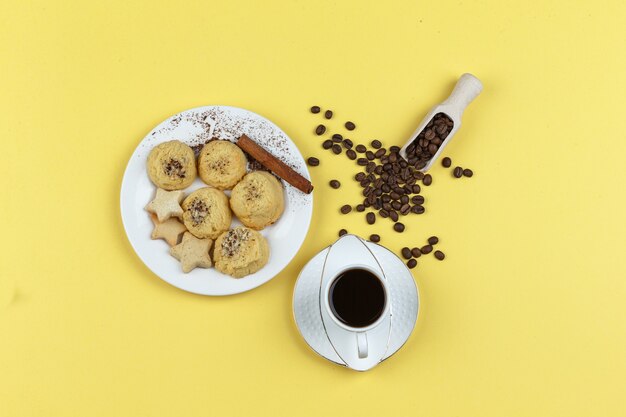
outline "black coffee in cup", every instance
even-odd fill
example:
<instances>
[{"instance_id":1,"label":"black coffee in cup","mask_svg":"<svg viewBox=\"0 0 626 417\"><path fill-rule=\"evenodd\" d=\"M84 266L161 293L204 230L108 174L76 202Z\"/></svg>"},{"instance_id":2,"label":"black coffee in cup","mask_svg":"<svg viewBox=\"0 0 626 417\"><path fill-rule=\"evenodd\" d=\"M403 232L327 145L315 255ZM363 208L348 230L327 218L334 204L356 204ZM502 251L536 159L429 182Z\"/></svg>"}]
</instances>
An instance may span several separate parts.
<instances>
[{"instance_id":1,"label":"black coffee in cup","mask_svg":"<svg viewBox=\"0 0 626 417\"><path fill-rule=\"evenodd\" d=\"M362 269L350 269L337 276L332 283L328 294L330 307L334 315L343 323L348 326L358 328L366 327L375 322L381 315L385 309L386 297L383 285L377 276L366 270Z\"/></svg>"}]
</instances>

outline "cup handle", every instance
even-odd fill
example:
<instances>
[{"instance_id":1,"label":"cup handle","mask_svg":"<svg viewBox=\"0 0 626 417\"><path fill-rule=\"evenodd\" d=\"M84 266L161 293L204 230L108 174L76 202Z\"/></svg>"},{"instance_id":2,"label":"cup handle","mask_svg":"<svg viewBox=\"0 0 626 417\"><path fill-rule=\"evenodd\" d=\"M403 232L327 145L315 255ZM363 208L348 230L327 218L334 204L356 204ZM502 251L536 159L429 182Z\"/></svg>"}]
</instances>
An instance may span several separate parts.
<instances>
[{"instance_id":1,"label":"cup handle","mask_svg":"<svg viewBox=\"0 0 626 417\"><path fill-rule=\"evenodd\" d=\"M359 358L367 358L368 354L368 347L367 336L365 332L357 332L356 335L357 339L358 355Z\"/></svg>"}]
</instances>

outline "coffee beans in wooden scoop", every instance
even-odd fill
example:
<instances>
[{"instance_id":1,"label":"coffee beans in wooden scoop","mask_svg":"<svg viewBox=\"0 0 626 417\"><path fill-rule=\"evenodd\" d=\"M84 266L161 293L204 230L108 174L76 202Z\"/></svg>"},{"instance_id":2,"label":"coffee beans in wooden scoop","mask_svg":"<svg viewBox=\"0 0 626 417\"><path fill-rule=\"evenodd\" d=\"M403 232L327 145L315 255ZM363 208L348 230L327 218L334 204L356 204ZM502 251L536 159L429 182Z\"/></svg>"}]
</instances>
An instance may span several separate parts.
<instances>
[{"instance_id":1,"label":"coffee beans in wooden scoop","mask_svg":"<svg viewBox=\"0 0 626 417\"><path fill-rule=\"evenodd\" d=\"M426 126L411 143L407 148L406 152L409 164L418 169L424 168L429 161L437 152L439 148L451 131L454 125L453 121L445 113L437 113L427 124Z\"/></svg>"}]
</instances>

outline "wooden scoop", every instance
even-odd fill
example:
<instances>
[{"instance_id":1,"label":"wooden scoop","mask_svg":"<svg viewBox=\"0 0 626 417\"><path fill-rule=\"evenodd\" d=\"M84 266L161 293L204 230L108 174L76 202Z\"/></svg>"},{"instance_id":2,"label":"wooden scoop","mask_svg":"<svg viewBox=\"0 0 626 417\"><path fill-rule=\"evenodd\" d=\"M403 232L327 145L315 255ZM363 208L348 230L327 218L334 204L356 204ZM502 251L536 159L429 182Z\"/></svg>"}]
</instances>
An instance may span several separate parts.
<instances>
[{"instance_id":1,"label":"wooden scoop","mask_svg":"<svg viewBox=\"0 0 626 417\"><path fill-rule=\"evenodd\" d=\"M482 84L479 79L469 73L465 73L459 79L450 95L445 101L431 109L424 118L415 131L400 151L400 155L407 160L406 149L424 129L430 120L438 113L444 113L452 120L454 124L451 130L436 152L424 167L419 171L424 172L429 170L439 157L445 147L450 141L461 125L461 117L465 109L478 95L482 90Z\"/></svg>"}]
</instances>

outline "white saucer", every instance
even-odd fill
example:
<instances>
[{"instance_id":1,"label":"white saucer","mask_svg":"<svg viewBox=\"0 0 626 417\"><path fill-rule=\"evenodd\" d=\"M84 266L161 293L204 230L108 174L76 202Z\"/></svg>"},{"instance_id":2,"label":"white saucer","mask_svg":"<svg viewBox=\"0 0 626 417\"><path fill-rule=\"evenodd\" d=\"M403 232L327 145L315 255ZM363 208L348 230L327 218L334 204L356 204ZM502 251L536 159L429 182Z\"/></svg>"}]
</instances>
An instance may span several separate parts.
<instances>
[{"instance_id":1,"label":"white saucer","mask_svg":"<svg viewBox=\"0 0 626 417\"><path fill-rule=\"evenodd\" d=\"M386 248L371 242L363 241L381 266L390 292L390 301L392 306L391 321L391 332L387 350L381 361L387 359L400 349L407 341L416 323L419 307L419 296L417 287L411 273L402 260ZM300 333L310 347L321 356L330 361L343 366L347 366L346 362L338 355L329 339L324 327L320 305L320 286L325 262L331 247L327 247L312 258L302 270L295 285L293 299L293 310L295 322Z\"/></svg>"}]
</instances>

